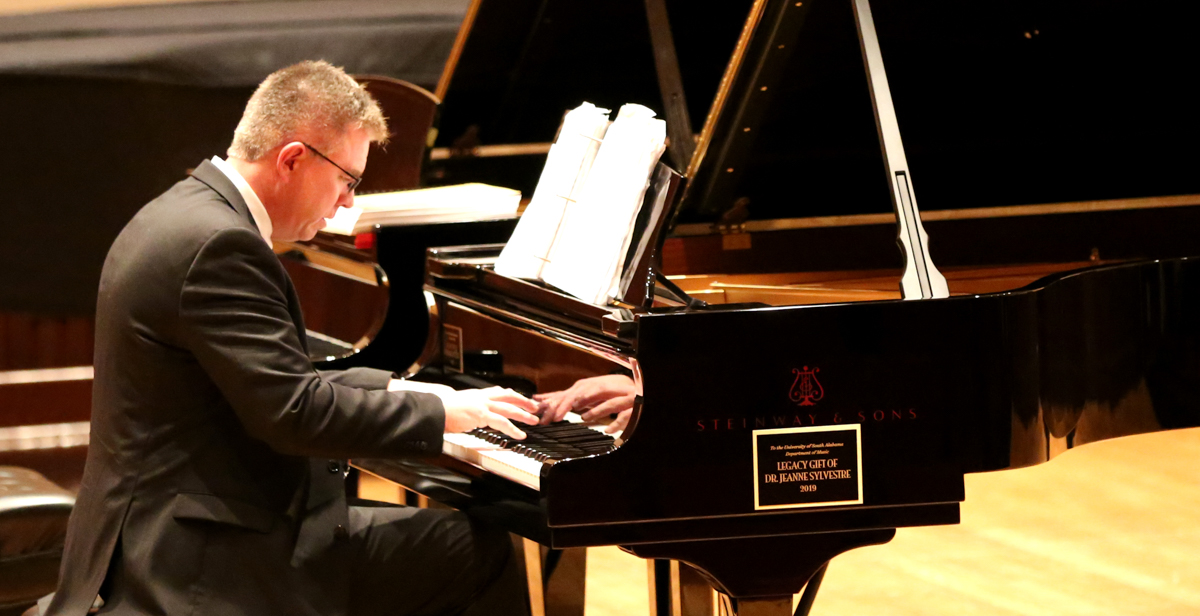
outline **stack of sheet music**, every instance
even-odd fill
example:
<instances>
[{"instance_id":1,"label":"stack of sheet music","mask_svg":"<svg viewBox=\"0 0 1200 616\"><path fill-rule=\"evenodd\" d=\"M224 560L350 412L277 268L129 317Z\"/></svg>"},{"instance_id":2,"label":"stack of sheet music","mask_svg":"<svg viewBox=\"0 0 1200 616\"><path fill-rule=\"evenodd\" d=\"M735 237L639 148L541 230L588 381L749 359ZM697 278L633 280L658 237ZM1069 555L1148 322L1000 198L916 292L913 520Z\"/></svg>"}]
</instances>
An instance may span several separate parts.
<instances>
[{"instance_id":1,"label":"stack of sheet music","mask_svg":"<svg viewBox=\"0 0 1200 616\"><path fill-rule=\"evenodd\" d=\"M376 226L395 226L485 220L516 216L521 197L521 191L476 183L356 196L353 207L340 209L333 218L327 220L325 231L338 234L353 235L369 231Z\"/></svg>"},{"instance_id":2,"label":"stack of sheet music","mask_svg":"<svg viewBox=\"0 0 1200 616\"><path fill-rule=\"evenodd\" d=\"M622 106L615 121L608 123L609 111L587 103L567 113L529 206L496 264L496 271L504 275L530 279L539 279L585 301L602 305L616 294L638 216L651 174L665 148L665 123L648 108L633 103Z\"/></svg>"}]
</instances>

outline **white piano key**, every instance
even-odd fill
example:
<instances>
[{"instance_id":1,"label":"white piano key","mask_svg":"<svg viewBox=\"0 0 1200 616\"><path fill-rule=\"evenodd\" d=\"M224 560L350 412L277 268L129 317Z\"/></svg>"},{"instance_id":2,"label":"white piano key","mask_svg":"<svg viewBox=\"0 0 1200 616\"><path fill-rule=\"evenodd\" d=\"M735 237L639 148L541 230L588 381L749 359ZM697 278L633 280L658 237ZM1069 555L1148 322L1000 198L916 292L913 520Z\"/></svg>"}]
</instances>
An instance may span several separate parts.
<instances>
[{"instance_id":1,"label":"white piano key","mask_svg":"<svg viewBox=\"0 0 1200 616\"><path fill-rule=\"evenodd\" d=\"M449 433L444 435L443 450L445 454L534 489L540 489L540 479L541 471L545 463L523 454L508 450L473 435L460 433ZM568 413L563 420L573 423L583 423L583 419L576 413ZM590 425L591 430L604 433L605 425Z\"/></svg>"},{"instance_id":2,"label":"white piano key","mask_svg":"<svg viewBox=\"0 0 1200 616\"><path fill-rule=\"evenodd\" d=\"M496 446L470 434L454 433L448 433L443 436L443 453L475 465L479 464L481 450L496 449Z\"/></svg>"},{"instance_id":3,"label":"white piano key","mask_svg":"<svg viewBox=\"0 0 1200 616\"><path fill-rule=\"evenodd\" d=\"M588 427L592 430L613 437L614 439L618 438L622 435L623 431L618 431L610 434L606 433L607 424L590 424ZM578 414L573 412L569 412L564 416L563 420L572 423L584 423L583 418Z\"/></svg>"},{"instance_id":4,"label":"white piano key","mask_svg":"<svg viewBox=\"0 0 1200 616\"><path fill-rule=\"evenodd\" d=\"M536 490L540 490L540 475L544 463L515 452L504 450L482 452L481 466L485 469L532 488Z\"/></svg>"}]
</instances>

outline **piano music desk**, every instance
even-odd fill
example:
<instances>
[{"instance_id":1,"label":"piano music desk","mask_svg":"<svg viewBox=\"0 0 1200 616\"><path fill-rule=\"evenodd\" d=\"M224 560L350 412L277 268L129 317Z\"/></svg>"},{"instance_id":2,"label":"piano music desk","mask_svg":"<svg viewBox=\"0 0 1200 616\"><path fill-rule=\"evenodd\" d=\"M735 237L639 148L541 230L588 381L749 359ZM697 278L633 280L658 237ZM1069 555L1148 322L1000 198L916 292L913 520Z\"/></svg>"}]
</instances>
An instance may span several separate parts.
<instances>
[{"instance_id":1,"label":"piano music desk","mask_svg":"<svg viewBox=\"0 0 1200 616\"><path fill-rule=\"evenodd\" d=\"M1016 470L967 475L961 525L901 529L889 544L857 549L838 557L830 566L811 616L1090 616L1191 615L1200 613L1200 428L1139 435L1091 444L1067 452L1051 463ZM612 547L589 548L586 616L637 616L649 613L644 561ZM361 484L363 497L395 501L399 487L364 473Z\"/></svg>"}]
</instances>

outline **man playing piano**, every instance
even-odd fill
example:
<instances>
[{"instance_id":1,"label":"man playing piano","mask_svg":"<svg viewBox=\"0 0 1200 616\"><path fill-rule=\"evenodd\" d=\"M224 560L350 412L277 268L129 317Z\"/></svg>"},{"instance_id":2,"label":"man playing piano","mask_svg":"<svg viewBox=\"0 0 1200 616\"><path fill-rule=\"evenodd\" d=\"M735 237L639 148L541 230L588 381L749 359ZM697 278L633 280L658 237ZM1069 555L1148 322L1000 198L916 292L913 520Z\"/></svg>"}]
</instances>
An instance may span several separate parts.
<instances>
[{"instance_id":1,"label":"man playing piano","mask_svg":"<svg viewBox=\"0 0 1200 616\"><path fill-rule=\"evenodd\" d=\"M388 128L376 102L344 72L323 62L305 62L271 74L251 97L225 160L215 157L141 210L112 245L104 266L97 307L94 399L89 460L68 532L59 589L45 613L75 616L96 610L113 614L330 615L347 614L517 614L527 612L520 576L512 564L508 536L452 511L347 505L343 482L347 458L434 454L441 450L442 434L486 426L522 438L510 420L536 423L534 402L502 389L460 391L405 383L380 370L317 371L308 360L302 315L291 282L270 248L272 239L310 239L339 207L350 207L371 143L385 140Z\"/></svg>"}]
</instances>

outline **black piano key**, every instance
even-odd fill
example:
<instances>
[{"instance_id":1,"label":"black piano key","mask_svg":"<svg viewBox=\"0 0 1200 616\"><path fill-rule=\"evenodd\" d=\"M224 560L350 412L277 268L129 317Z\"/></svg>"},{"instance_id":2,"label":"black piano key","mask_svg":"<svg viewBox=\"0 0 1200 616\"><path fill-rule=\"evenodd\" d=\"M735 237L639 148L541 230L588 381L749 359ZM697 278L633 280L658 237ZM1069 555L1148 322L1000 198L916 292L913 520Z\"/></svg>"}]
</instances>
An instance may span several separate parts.
<instances>
[{"instance_id":1,"label":"black piano key","mask_svg":"<svg viewBox=\"0 0 1200 616\"><path fill-rule=\"evenodd\" d=\"M604 440L612 440L610 439L605 439L601 436L597 436L582 434L574 434L567 436L563 436L555 439L556 442L566 443L587 442L601 442Z\"/></svg>"},{"instance_id":2,"label":"black piano key","mask_svg":"<svg viewBox=\"0 0 1200 616\"><path fill-rule=\"evenodd\" d=\"M517 440L491 428L480 428L468 433L487 442L541 462L564 460L608 452L614 448L614 440L612 436L599 432L584 424L561 421L546 425L521 426L528 436L522 440Z\"/></svg>"}]
</instances>

